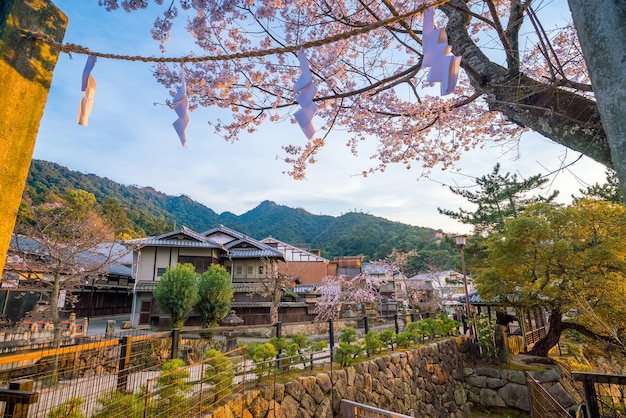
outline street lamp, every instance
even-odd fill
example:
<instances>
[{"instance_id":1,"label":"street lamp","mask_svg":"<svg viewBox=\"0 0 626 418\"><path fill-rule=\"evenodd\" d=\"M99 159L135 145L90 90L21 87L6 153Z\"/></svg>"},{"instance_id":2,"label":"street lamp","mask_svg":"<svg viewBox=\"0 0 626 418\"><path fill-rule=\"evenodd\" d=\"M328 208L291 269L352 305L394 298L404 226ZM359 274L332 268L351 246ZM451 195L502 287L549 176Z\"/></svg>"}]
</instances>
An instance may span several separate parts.
<instances>
[{"instance_id":1,"label":"street lamp","mask_svg":"<svg viewBox=\"0 0 626 418\"><path fill-rule=\"evenodd\" d=\"M461 257L461 261L463 277L464 289L466 300L465 299L466 307L466 315L468 319L471 319L471 308L468 290L465 264L464 253L464 248L466 244L467 235L457 235L455 238L457 247L459 248ZM470 338L474 338L473 337L472 327L470 325Z\"/></svg>"}]
</instances>

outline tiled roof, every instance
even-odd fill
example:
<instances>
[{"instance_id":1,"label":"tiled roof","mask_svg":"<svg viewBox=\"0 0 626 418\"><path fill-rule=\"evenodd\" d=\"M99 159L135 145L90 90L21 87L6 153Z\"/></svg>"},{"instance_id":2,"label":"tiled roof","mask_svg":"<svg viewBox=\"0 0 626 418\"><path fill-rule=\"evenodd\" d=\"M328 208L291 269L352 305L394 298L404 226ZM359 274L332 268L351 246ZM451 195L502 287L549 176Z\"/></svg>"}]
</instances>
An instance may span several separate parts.
<instances>
[{"instance_id":1,"label":"tiled roof","mask_svg":"<svg viewBox=\"0 0 626 418\"><path fill-rule=\"evenodd\" d=\"M153 291L155 287L156 283L157 282L138 281L135 288L138 291L147 291L145 292Z\"/></svg>"},{"instance_id":2,"label":"tiled roof","mask_svg":"<svg viewBox=\"0 0 626 418\"><path fill-rule=\"evenodd\" d=\"M228 254L229 258L276 258L283 259L282 253L272 249L260 249L253 248L249 249L235 249L229 250Z\"/></svg>"},{"instance_id":3,"label":"tiled roof","mask_svg":"<svg viewBox=\"0 0 626 418\"><path fill-rule=\"evenodd\" d=\"M170 247L213 248L220 248L220 245L210 240L200 241L202 242L195 241L176 239L157 239L152 237L139 240L133 240L136 242L132 243L141 246L161 246Z\"/></svg>"},{"instance_id":4,"label":"tiled roof","mask_svg":"<svg viewBox=\"0 0 626 418\"><path fill-rule=\"evenodd\" d=\"M235 292L246 293L257 293L265 290L265 287L260 283L234 283L233 282L232 287Z\"/></svg>"},{"instance_id":5,"label":"tiled roof","mask_svg":"<svg viewBox=\"0 0 626 418\"><path fill-rule=\"evenodd\" d=\"M232 308L268 308L268 309L272 306L272 302L233 302L231 305ZM304 302L280 302L279 305L280 308L297 307L306 307L309 305Z\"/></svg>"},{"instance_id":6,"label":"tiled roof","mask_svg":"<svg viewBox=\"0 0 626 418\"><path fill-rule=\"evenodd\" d=\"M182 227L178 230L166 233L158 236L142 238L126 241L130 244L137 246L158 246L181 247L214 248L220 248L220 244L216 243L205 236L185 227Z\"/></svg>"},{"instance_id":7,"label":"tiled roof","mask_svg":"<svg viewBox=\"0 0 626 418\"><path fill-rule=\"evenodd\" d=\"M393 271L391 266L387 265L366 263L368 264L363 264L362 269L364 273L371 275L391 275Z\"/></svg>"},{"instance_id":8,"label":"tiled roof","mask_svg":"<svg viewBox=\"0 0 626 418\"><path fill-rule=\"evenodd\" d=\"M476 290L469 292L469 296L470 304L492 304L496 302L483 301L482 299ZM465 303L466 299L465 295L461 295L459 298L459 302L461 303Z\"/></svg>"},{"instance_id":9,"label":"tiled roof","mask_svg":"<svg viewBox=\"0 0 626 418\"><path fill-rule=\"evenodd\" d=\"M239 232L220 224L218 226L208 230L201 233L201 235L206 236L219 232L229 235L236 239L241 239L245 237L245 235Z\"/></svg>"},{"instance_id":10,"label":"tiled roof","mask_svg":"<svg viewBox=\"0 0 626 418\"><path fill-rule=\"evenodd\" d=\"M293 291L298 294L316 293L320 293L319 292L317 288L322 284L306 284L302 285L298 285L294 287Z\"/></svg>"},{"instance_id":11,"label":"tiled roof","mask_svg":"<svg viewBox=\"0 0 626 418\"><path fill-rule=\"evenodd\" d=\"M115 261L117 254L112 254L102 253L94 251L85 251L75 255L74 257L77 264L85 266L85 269L92 270L105 271L110 274L131 277L132 273L131 268ZM46 258L46 248L36 240L29 237L19 236L18 238L12 237L10 243L10 249L19 250L38 255L42 258ZM45 261L39 262L28 261L29 264L39 264L42 266L39 270L43 271L48 270ZM19 270L18 263L14 263L15 271ZM97 266L104 266L102 269ZM23 264L26 261L21 260Z\"/></svg>"}]
</instances>

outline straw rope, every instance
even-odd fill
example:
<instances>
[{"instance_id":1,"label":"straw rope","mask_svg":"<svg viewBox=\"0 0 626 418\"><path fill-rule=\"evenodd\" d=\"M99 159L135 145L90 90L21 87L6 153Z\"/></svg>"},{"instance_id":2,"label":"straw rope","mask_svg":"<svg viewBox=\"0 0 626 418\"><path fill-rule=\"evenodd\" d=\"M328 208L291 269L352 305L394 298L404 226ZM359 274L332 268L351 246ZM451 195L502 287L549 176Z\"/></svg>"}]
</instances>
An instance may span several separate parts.
<instances>
[{"instance_id":1,"label":"straw rope","mask_svg":"<svg viewBox=\"0 0 626 418\"><path fill-rule=\"evenodd\" d=\"M363 26L347 32L343 32L323 39L305 42L298 45L280 47L261 50L253 50L244 52L222 55L204 56L163 57L132 55L123 55L93 51L86 47L77 44L69 43L64 44L56 41L43 33L27 31L22 31L22 36L31 38L37 41L42 41L58 49L62 52L70 54L74 53L90 55L103 58L121 60L161 63L195 63L207 61L225 61L246 58L259 57L294 52L302 48L306 49L336 42L369 32L373 30L392 25L422 13L431 6L437 7L448 2L450 0L438 0L409 12Z\"/></svg>"}]
</instances>

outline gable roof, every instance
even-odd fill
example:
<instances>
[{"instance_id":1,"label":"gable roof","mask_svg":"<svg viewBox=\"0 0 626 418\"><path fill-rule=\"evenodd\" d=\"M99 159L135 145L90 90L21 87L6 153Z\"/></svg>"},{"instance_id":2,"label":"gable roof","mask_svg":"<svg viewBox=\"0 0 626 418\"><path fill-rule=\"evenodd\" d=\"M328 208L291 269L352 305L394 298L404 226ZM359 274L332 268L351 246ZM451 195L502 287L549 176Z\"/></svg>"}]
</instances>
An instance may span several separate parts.
<instances>
[{"instance_id":1,"label":"gable roof","mask_svg":"<svg viewBox=\"0 0 626 418\"><path fill-rule=\"evenodd\" d=\"M272 237L268 237L260 241L263 243L281 252L287 261L292 262L318 262L329 263L329 260L305 250L305 249L280 241Z\"/></svg>"},{"instance_id":2,"label":"gable roof","mask_svg":"<svg viewBox=\"0 0 626 418\"><path fill-rule=\"evenodd\" d=\"M132 271L130 267L121 263L115 258L121 255L120 253L109 254L101 252L106 246L113 246L120 243L104 243L89 250L74 254L73 258L76 264L82 266L95 266L102 265L102 273L128 277L132 277ZM45 259L48 254L46 247L36 240L30 237L22 236L12 236L9 245L9 253L19 250ZM50 270L45 261L24 260L21 256L8 254L5 266L5 270L42 272L47 272Z\"/></svg>"},{"instance_id":3,"label":"gable roof","mask_svg":"<svg viewBox=\"0 0 626 418\"><path fill-rule=\"evenodd\" d=\"M229 242L233 240L239 239L243 239L246 235L220 224L216 227L210 229L201 233L201 235L208 238L214 235L224 236L224 235L228 236L232 238Z\"/></svg>"},{"instance_id":4,"label":"gable roof","mask_svg":"<svg viewBox=\"0 0 626 418\"><path fill-rule=\"evenodd\" d=\"M245 236L243 238L232 241L224 245L228 252L229 258L275 258L284 261L284 255L279 251L261 242Z\"/></svg>"},{"instance_id":5,"label":"gable roof","mask_svg":"<svg viewBox=\"0 0 626 418\"><path fill-rule=\"evenodd\" d=\"M180 247L214 248L221 248L220 244L184 226L178 230L166 233L158 236L142 238L126 241L134 246L157 246Z\"/></svg>"}]
</instances>

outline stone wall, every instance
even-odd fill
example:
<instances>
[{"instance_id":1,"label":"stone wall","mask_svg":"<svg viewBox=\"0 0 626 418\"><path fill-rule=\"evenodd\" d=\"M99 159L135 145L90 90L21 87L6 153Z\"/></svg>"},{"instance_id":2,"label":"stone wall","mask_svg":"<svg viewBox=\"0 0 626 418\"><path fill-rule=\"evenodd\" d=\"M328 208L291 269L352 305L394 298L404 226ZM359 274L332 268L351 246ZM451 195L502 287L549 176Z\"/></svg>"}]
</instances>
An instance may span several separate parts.
<instances>
[{"instance_id":1,"label":"stone wall","mask_svg":"<svg viewBox=\"0 0 626 418\"><path fill-rule=\"evenodd\" d=\"M231 399L207 417L213 418L230 417L262 418L273 417L314 417L318 418L341 417L340 408L341 398L412 416L437 417L466 417L472 408L464 382L464 371L466 352L465 339L453 338L418 347L410 351L399 352L367 361L342 369L307 377L301 377L285 384L276 384L250 391Z\"/></svg>"},{"instance_id":2,"label":"stone wall","mask_svg":"<svg viewBox=\"0 0 626 418\"><path fill-rule=\"evenodd\" d=\"M531 410L529 390L527 386L525 372L520 370L515 370L499 369L487 367L478 367L476 368L465 368L464 373L468 391L468 398L472 403L488 406L517 408L529 412Z\"/></svg>"},{"instance_id":3,"label":"stone wall","mask_svg":"<svg viewBox=\"0 0 626 418\"><path fill-rule=\"evenodd\" d=\"M544 388L550 396L558 402L565 409L575 407L582 402L582 398L577 397L576 389L571 386L571 380L564 370L556 364L548 364L542 361L546 359L539 358L542 362L541 366L529 366L527 370L514 370L492 367L466 367L464 371L466 386L468 390L468 400L474 404L478 404L489 407L500 407L515 408L527 412L531 412L531 401L530 392L527 382L527 373Z\"/></svg>"}]
</instances>

